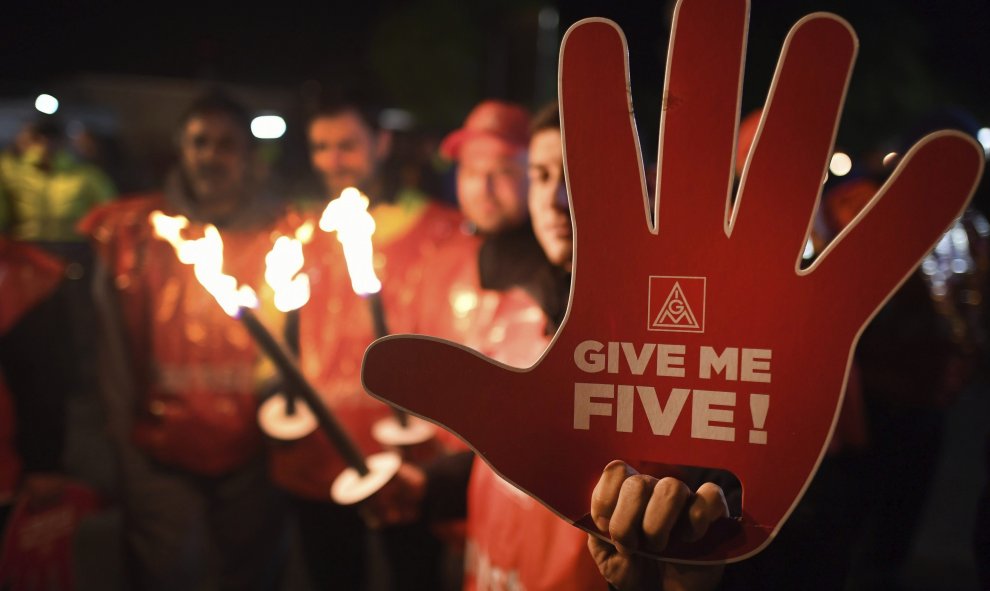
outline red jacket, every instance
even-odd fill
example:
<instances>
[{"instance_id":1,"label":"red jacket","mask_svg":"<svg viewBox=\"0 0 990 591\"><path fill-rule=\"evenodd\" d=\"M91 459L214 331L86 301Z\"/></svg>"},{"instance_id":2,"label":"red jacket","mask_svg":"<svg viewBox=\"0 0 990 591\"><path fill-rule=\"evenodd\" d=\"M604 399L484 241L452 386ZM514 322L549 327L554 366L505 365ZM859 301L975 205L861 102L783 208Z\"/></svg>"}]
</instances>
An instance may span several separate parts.
<instances>
[{"instance_id":1,"label":"red jacket","mask_svg":"<svg viewBox=\"0 0 990 591\"><path fill-rule=\"evenodd\" d=\"M570 591L593 590L599 591L607 587L587 547L587 534L558 517L538 502L500 478L483 462L476 459L469 484L468 509L468 535L464 589L468 591L547 591L565 589Z\"/></svg>"},{"instance_id":2,"label":"red jacket","mask_svg":"<svg viewBox=\"0 0 990 591\"><path fill-rule=\"evenodd\" d=\"M303 371L322 396L324 402L344 426L366 455L381 451L381 447L371 436L371 425L391 412L389 407L366 394L361 386L360 373L364 351L375 338L369 303L353 292L340 245L335 234L318 232L306 250L306 259L311 282L311 300L300 311L300 354ZM436 261L439 252L457 252L460 261L467 261L477 253L477 240L461 232L462 219L459 213L436 204L422 201L408 201L393 205L380 205L371 209L377 228L373 238L376 272L383 284L381 298L390 333L422 333L448 337L439 327L450 314L450 297L442 296L427 300L423 295L425 289L448 285L450 269ZM278 484L296 495L329 502L329 486L346 465L321 431L317 431L302 440L277 443L273 451L273 476Z\"/></svg>"},{"instance_id":3,"label":"red jacket","mask_svg":"<svg viewBox=\"0 0 990 591\"><path fill-rule=\"evenodd\" d=\"M217 302L196 280L191 266L180 263L171 245L155 236L148 215L157 208L170 215L176 214L161 195L123 200L94 210L83 221L80 228L92 238L98 256L110 271L125 332L125 342L136 390L133 436L135 443L158 461L200 474L217 475L242 465L261 450L262 438L256 419L257 405L255 394L258 351L241 323L227 316ZM300 220L283 218L248 230L222 230L225 272L258 291L263 282L264 259L277 233L291 235ZM190 238L203 229L192 227Z\"/></svg>"},{"instance_id":4,"label":"red jacket","mask_svg":"<svg viewBox=\"0 0 990 591\"><path fill-rule=\"evenodd\" d=\"M566 589L572 591L604 589L605 583L587 548L587 534L563 520L531 497L502 479L480 458L476 457L469 482L467 514L467 543L464 587L465 591L530 591ZM498 326L504 326L506 330L496 329L495 336L506 335L488 354L500 362L522 367L530 366L539 358L549 341L543 334L545 320L534 303L532 309L507 307Z\"/></svg>"}]
</instances>

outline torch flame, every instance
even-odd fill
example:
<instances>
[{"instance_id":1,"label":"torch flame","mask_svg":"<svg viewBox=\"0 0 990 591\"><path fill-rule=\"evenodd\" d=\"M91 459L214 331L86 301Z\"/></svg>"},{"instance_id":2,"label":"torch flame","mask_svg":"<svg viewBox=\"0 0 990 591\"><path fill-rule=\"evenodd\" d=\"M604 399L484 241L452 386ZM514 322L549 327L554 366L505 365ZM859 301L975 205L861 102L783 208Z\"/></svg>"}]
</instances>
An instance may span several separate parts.
<instances>
[{"instance_id":1,"label":"torch flame","mask_svg":"<svg viewBox=\"0 0 990 591\"><path fill-rule=\"evenodd\" d=\"M181 235L182 230L188 227L189 222L187 218L181 215L172 217L167 215L160 211L155 211L150 214L149 218L152 225L157 236L169 242L174 248L178 249L180 244L185 241Z\"/></svg>"},{"instance_id":2,"label":"torch flame","mask_svg":"<svg viewBox=\"0 0 990 591\"><path fill-rule=\"evenodd\" d=\"M236 316L240 307L257 308L258 300L254 290L247 285L238 287L237 279L223 273L223 241L215 225L206 225L203 238L190 240L183 238L182 233L189 225L188 219L182 216L171 217L157 210L149 216L156 235L170 243L176 251L177 258L184 264L193 265L196 278L217 301L228 315ZM302 244L312 238L313 226L308 222L297 229L295 239L284 236L279 237L266 257L265 280L274 289L274 307L283 312L288 312L299 308L306 304L310 296L310 285L308 275L300 272L304 263Z\"/></svg>"},{"instance_id":3,"label":"torch flame","mask_svg":"<svg viewBox=\"0 0 990 591\"><path fill-rule=\"evenodd\" d=\"M304 263L302 247L303 241L281 235L276 241L272 249L266 256L265 280L274 290L274 304L278 311L287 312L300 308L308 302L310 295L310 284L308 275L300 272Z\"/></svg>"},{"instance_id":4,"label":"torch flame","mask_svg":"<svg viewBox=\"0 0 990 591\"><path fill-rule=\"evenodd\" d=\"M306 221L295 230L295 239L305 245L310 243L314 234L314 225L312 221Z\"/></svg>"},{"instance_id":5,"label":"torch flame","mask_svg":"<svg viewBox=\"0 0 990 591\"><path fill-rule=\"evenodd\" d=\"M369 199L354 187L347 187L339 196L328 204L322 215L319 225L322 230L328 232L336 231L338 240L343 246L345 258L353 289L360 296L378 293L381 289L381 283L373 269L373 249L371 238L375 230L375 222L372 216L368 213Z\"/></svg>"},{"instance_id":6,"label":"torch flame","mask_svg":"<svg viewBox=\"0 0 990 591\"><path fill-rule=\"evenodd\" d=\"M149 217L156 235L170 243L175 250L180 263L193 265L196 278L217 301L228 315L236 316L240 308L248 307L253 308L258 306L256 293L248 286L238 286L237 279L222 272L223 262L223 242L218 230L214 225L206 225L203 238L191 240L184 239L180 233L189 225L188 219L182 216L170 217L159 211L155 211Z\"/></svg>"}]
</instances>

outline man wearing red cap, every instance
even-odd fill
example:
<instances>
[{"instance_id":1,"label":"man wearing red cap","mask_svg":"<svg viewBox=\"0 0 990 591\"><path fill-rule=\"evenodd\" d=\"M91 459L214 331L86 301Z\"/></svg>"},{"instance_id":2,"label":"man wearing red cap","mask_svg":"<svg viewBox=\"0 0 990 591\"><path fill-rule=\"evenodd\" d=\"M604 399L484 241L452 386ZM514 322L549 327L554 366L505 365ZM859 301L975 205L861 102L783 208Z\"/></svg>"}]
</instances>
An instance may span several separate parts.
<instances>
[{"instance_id":1,"label":"man wearing red cap","mask_svg":"<svg viewBox=\"0 0 990 591\"><path fill-rule=\"evenodd\" d=\"M457 162L457 195L462 212L481 234L493 234L520 226L526 218L526 151L529 139L529 113L520 106L495 100L486 100L474 108L465 120L463 127L448 135L440 146L441 155Z\"/></svg>"},{"instance_id":2,"label":"man wearing red cap","mask_svg":"<svg viewBox=\"0 0 990 591\"><path fill-rule=\"evenodd\" d=\"M477 324L470 332L468 345L503 363L520 367L531 366L541 355L566 308L570 255L570 221L568 215L545 215L543 206L535 207L548 194L552 202L564 183L560 170L560 144L555 105L539 117L533 143L519 141L529 135L528 126L519 125L520 117L529 117L521 107L488 100L472 110L463 127L445 138L440 151L446 156L458 159L458 198L466 217L485 235L479 258L470 269L480 284L480 294L498 302L490 324ZM427 518L467 517L467 532L464 583L465 591L489 589L601 589L605 586L587 549L585 535L500 478L486 464L467 452L444 457L427 466L419 487L421 509ZM536 236L525 215L532 210L537 228ZM546 130L550 130L550 163L547 156ZM531 180L527 206L527 166ZM553 148L558 155L555 169L552 159ZM538 164L531 161L542 154Z\"/></svg>"}]
</instances>

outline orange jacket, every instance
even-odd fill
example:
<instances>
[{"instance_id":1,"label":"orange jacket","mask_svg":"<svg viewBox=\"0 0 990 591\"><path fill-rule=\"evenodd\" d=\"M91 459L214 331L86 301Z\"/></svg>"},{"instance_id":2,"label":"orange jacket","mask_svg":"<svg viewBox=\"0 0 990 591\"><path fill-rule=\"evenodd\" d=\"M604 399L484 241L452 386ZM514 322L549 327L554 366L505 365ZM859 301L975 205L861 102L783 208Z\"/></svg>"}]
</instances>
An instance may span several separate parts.
<instances>
[{"instance_id":1,"label":"orange jacket","mask_svg":"<svg viewBox=\"0 0 990 591\"><path fill-rule=\"evenodd\" d=\"M577 591L603 589L605 584L587 548L587 535L554 514L534 499L502 479L481 458L475 458L468 487L466 560L464 584L465 591L531 591L565 589ZM511 291L504 294L505 299L517 301L517 305L503 305L493 322L485 353L501 362L526 368L536 362L550 340L543 333L546 321L540 309L530 300L519 298Z\"/></svg>"},{"instance_id":2,"label":"orange jacket","mask_svg":"<svg viewBox=\"0 0 990 591\"><path fill-rule=\"evenodd\" d=\"M366 455L381 451L381 447L371 436L371 425L391 412L389 407L367 395L361 386L360 373L364 350L375 338L370 306L367 301L353 292L337 235L318 232L306 250L306 260L311 282L311 300L300 311L300 353L303 372L320 393L325 404L333 412ZM381 299L390 333L422 333L448 337L437 325L450 315L449 296L439 296L427 305L421 295L426 285L449 285L449 269L435 263L438 254L452 248L462 262L477 254L477 240L461 232L461 216L457 212L434 203L414 201L375 206L371 211L378 228L373 238L376 272L383 284ZM318 431L301 440L277 443L272 452L273 479L282 487L299 496L328 501L331 482L347 466L322 433Z\"/></svg>"},{"instance_id":3,"label":"orange jacket","mask_svg":"<svg viewBox=\"0 0 990 591\"><path fill-rule=\"evenodd\" d=\"M484 463L476 458L469 483L466 563L464 591L532 591L565 589L575 591L604 589L606 585L587 547L587 534L558 517L538 502L499 477Z\"/></svg>"},{"instance_id":4,"label":"orange jacket","mask_svg":"<svg viewBox=\"0 0 990 591\"><path fill-rule=\"evenodd\" d=\"M136 388L135 412L132 435L136 443L157 461L198 473L214 475L235 469L260 452L262 440L256 417L256 365L260 355L242 324L226 315L211 295L197 282L192 267L179 262L171 245L155 236L148 215L158 208L171 216L175 213L160 194L146 197L127 199L94 210L83 221L80 228L93 239L97 255L110 272L125 332L124 336ZM224 271L258 291L263 283L264 259L278 233L291 235L300 220L288 216L248 230L221 230L224 246ZM190 237L203 229L192 227Z\"/></svg>"}]
</instances>

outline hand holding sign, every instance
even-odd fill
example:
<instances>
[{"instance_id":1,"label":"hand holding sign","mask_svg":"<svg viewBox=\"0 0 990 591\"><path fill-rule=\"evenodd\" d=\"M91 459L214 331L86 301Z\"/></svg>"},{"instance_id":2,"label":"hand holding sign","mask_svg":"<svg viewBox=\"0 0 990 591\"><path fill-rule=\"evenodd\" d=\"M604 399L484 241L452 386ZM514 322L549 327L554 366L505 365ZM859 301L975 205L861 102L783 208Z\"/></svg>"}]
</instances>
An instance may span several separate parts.
<instances>
[{"instance_id":1,"label":"hand holding sign","mask_svg":"<svg viewBox=\"0 0 990 591\"><path fill-rule=\"evenodd\" d=\"M616 589L713 589L721 577L722 565L680 565L639 556L634 553L641 548L662 552L671 540L701 538L714 523L728 516L728 508L721 489L712 483L705 483L694 493L681 481L669 477L661 480L637 473L622 461L613 461L605 468L593 493L591 501L591 518L597 528L610 536L611 544L589 535L588 541L589 549L603 577Z\"/></svg>"},{"instance_id":2,"label":"hand holding sign","mask_svg":"<svg viewBox=\"0 0 990 591\"><path fill-rule=\"evenodd\" d=\"M744 486L742 526L728 535L712 533L693 545L669 545L660 555L686 561L737 561L758 551L769 542L801 496L822 457L839 408L852 348L863 326L963 208L982 170L982 150L964 135L945 131L927 137L912 149L867 208L806 272L797 268L821 187L856 47L855 35L842 19L821 13L801 19L787 38L731 217L729 200L748 7L744 0L683 0L675 11L662 116L656 224L650 224L639 148L630 110L625 41L614 24L596 18L576 24L564 37L560 69L562 132L576 242L569 313L545 356L528 371L505 367L464 349L423 337L391 337L375 343L366 354L363 379L370 393L457 432L503 476L573 523L584 519L602 467L617 457L644 474L660 464L701 466L732 471Z\"/></svg>"}]
</instances>

